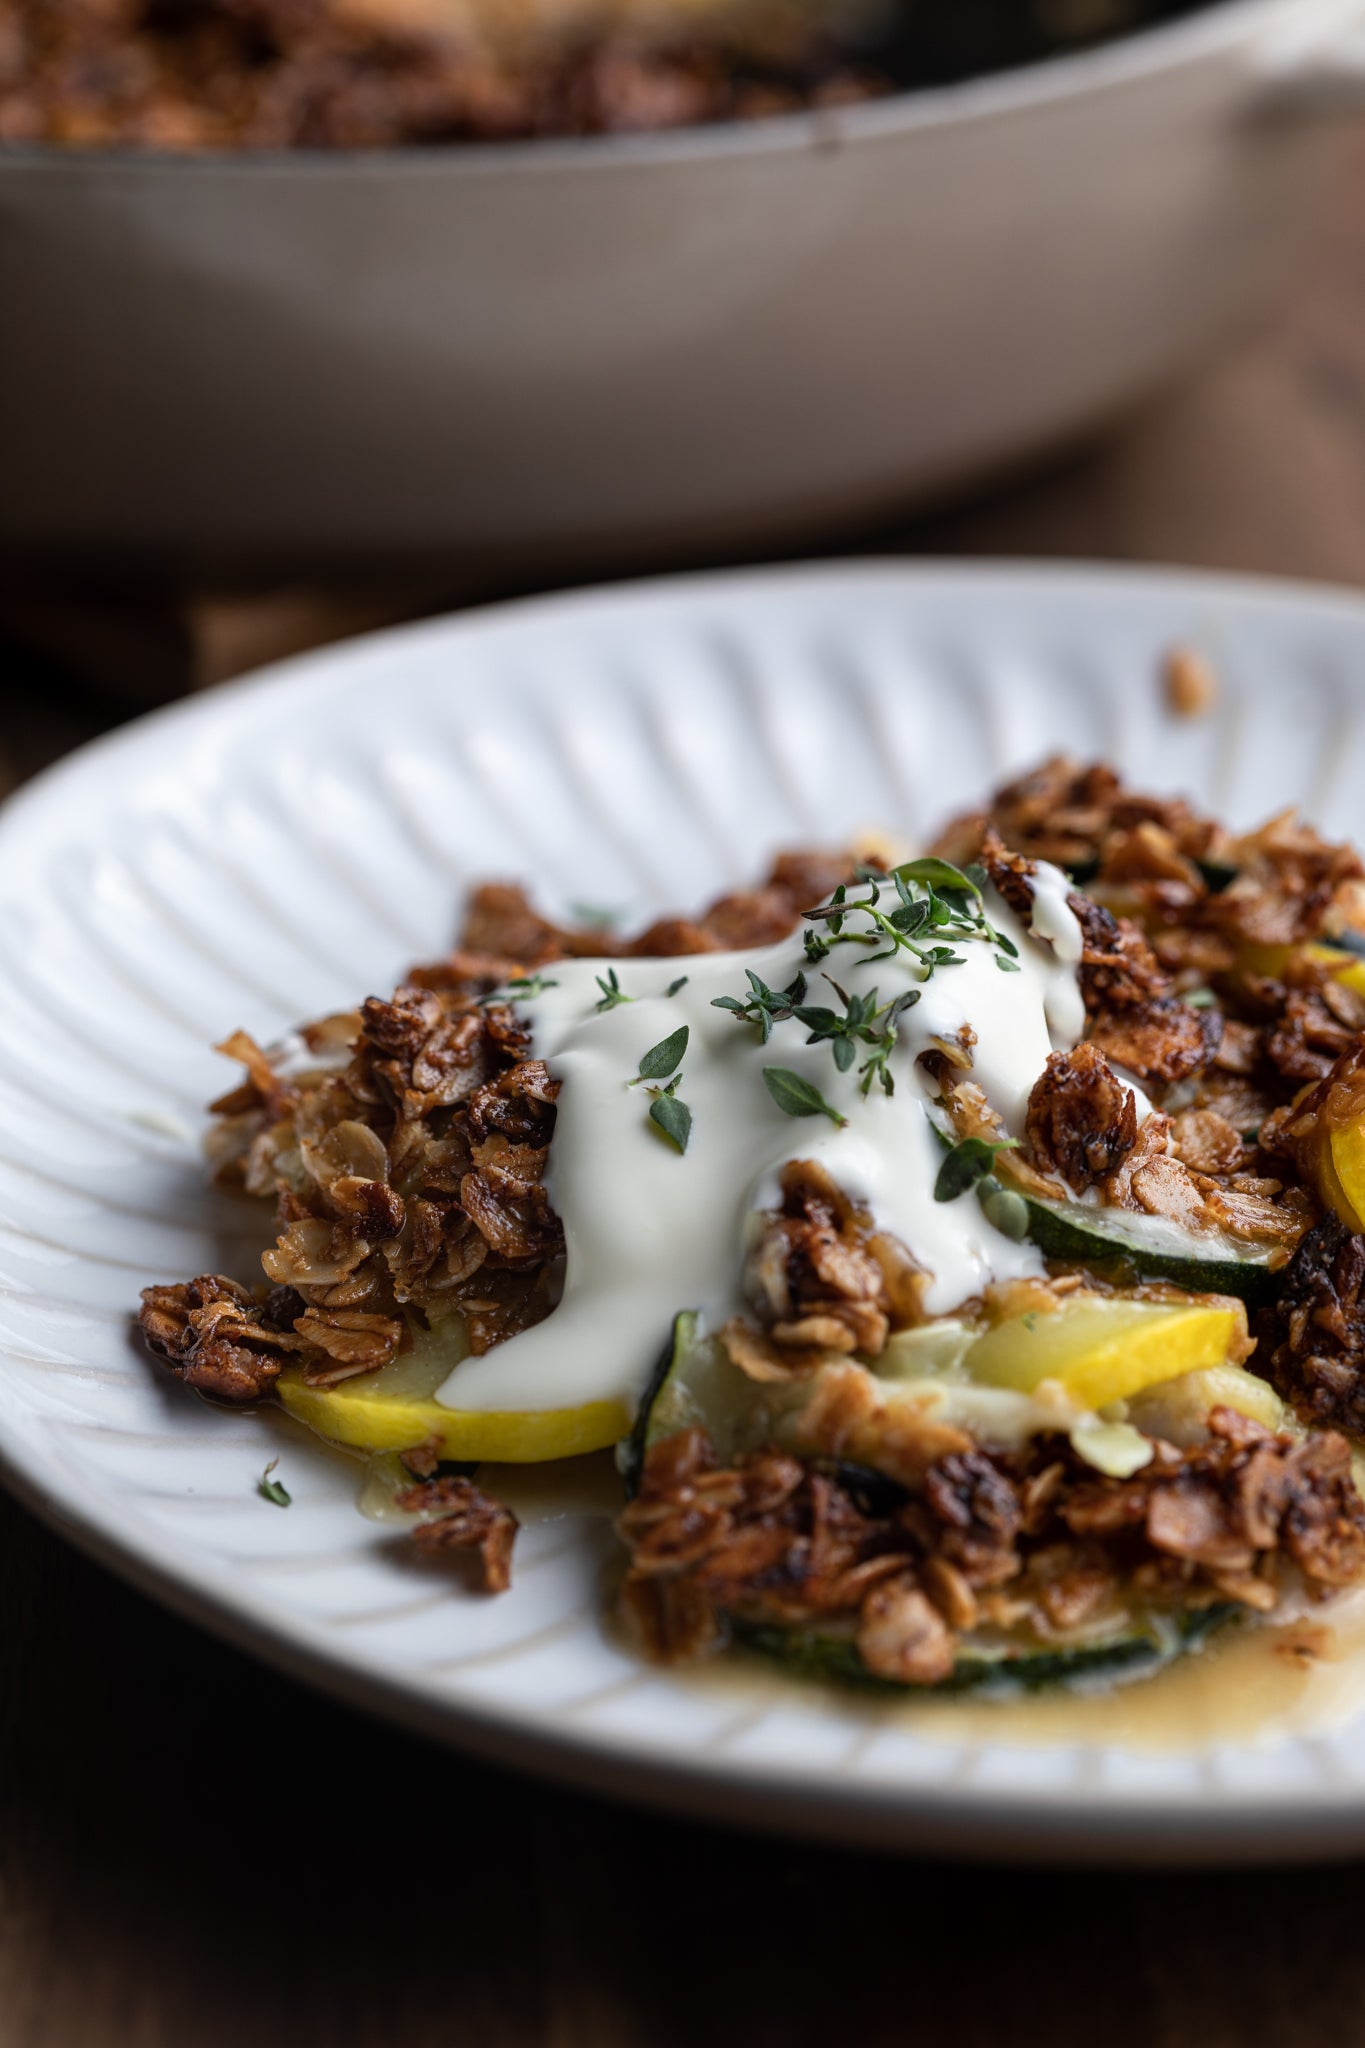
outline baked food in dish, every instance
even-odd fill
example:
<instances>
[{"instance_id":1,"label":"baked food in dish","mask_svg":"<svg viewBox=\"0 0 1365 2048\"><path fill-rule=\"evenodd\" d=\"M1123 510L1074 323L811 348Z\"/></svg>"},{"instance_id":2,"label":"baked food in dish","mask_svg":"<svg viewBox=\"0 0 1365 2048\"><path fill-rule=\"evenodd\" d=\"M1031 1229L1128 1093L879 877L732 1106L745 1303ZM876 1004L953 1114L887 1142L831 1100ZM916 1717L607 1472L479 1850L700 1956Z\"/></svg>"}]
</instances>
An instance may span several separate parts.
<instances>
[{"instance_id":1,"label":"baked food in dish","mask_svg":"<svg viewBox=\"0 0 1365 2048\"><path fill-rule=\"evenodd\" d=\"M161 150L367 148L672 128L844 103L1026 62L1186 11L1190 0L975 0L972 6L899 0L604 0L0 0L0 142Z\"/></svg>"},{"instance_id":2,"label":"baked food in dish","mask_svg":"<svg viewBox=\"0 0 1365 2048\"><path fill-rule=\"evenodd\" d=\"M635 936L551 923L511 884L475 891L458 948L397 991L264 1050L240 1033L224 1045L248 1080L217 1104L211 1151L219 1177L279 1207L260 1287L216 1275L145 1291L142 1323L153 1348L190 1384L223 1401L276 1399L334 1441L387 1459L395 1505L424 1547L470 1556L491 1591L508 1583L516 1522L498 1502L495 1465L620 1446L625 1614L651 1655L686 1661L738 1638L803 1670L893 1686L1037 1683L1152 1666L1234 1617L1280 1616L1356 1581L1365 1569L1365 1510L1355 1483L1352 1439L1365 1425L1365 975L1355 934L1365 921L1360 859L1287 815L1239 836L1184 804L1127 792L1110 770L1055 760L1010 785L918 859L888 845L780 856L763 885Z\"/></svg>"}]
</instances>

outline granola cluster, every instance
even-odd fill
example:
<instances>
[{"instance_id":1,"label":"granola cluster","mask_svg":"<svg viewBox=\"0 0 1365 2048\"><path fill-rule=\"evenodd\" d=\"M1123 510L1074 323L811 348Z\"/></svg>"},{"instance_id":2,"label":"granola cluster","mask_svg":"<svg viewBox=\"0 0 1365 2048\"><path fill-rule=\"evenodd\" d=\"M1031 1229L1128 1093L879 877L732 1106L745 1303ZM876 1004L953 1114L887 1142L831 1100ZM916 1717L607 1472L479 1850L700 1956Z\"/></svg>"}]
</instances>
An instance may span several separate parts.
<instances>
[{"instance_id":1,"label":"granola cluster","mask_svg":"<svg viewBox=\"0 0 1365 2048\"><path fill-rule=\"evenodd\" d=\"M936 1685L951 1674L963 1634L990 1627L1047 1647L1105 1623L1116 1630L1153 1605L1188 1610L1226 1600L1267 1612L1295 1573L1314 1591L1331 1592L1365 1571L1365 1506L1353 1483L1349 1443L1333 1432L1297 1443L1222 1407L1212 1412L1208 1445L1185 1453L1160 1443L1151 1465L1131 1480L1102 1479L1078 1461L1065 1439L1038 1438L1016 1458L989 1454L969 1444L935 1454L913 1489L837 1462L840 1426L824 1428L828 1451L822 1464L769 1451L720 1467L703 1430L683 1430L654 1447L621 1527L632 1557L625 1589L626 1611L649 1654L665 1661L691 1660L714 1649L734 1623L843 1629L872 1676L917 1685Z\"/></svg>"},{"instance_id":2,"label":"granola cluster","mask_svg":"<svg viewBox=\"0 0 1365 2048\"><path fill-rule=\"evenodd\" d=\"M1087 1016L1087 1037L1074 1051L1051 1058L1029 1101L1024 1159L1002 1168L1034 1187L1028 1168L1078 1193L1094 1187L1106 1204L1165 1216L1181 1226L1279 1246L1287 1258L1315 1214L1285 1126L1305 1080L1327 1082L1363 1045L1365 998L1338 979L1338 961L1312 956L1307 943L1365 913L1361 862L1350 847L1330 844L1289 815L1237 840L1179 799L1161 800L1127 792L1108 768L1054 760L997 793L990 812L959 819L943 836L941 850L961 859L980 858L1000 892L1027 916L1032 865L1041 859L1063 862L1085 883L1067 899L1083 930L1080 983ZM1131 1091L1115 1077L1116 1066L1145 1084L1160 1107L1138 1128ZM960 1127L981 1125L980 1104L959 1086L948 1093ZM1293 931L1272 959L1258 934L1270 929ZM1148 881L1137 887L1139 843Z\"/></svg>"},{"instance_id":3,"label":"granola cluster","mask_svg":"<svg viewBox=\"0 0 1365 2048\"><path fill-rule=\"evenodd\" d=\"M276 1200L279 1237L261 1261L274 1290L259 1308L252 1369L239 1360L241 1398L257 1397L290 1354L312 1384L328 1385L387 1364L400 1348L407 1309L430 1321L457 1311L463 1316L476 1353L545 1315L553 1302L551 1271L562 1250L562 1232L542 1184L558 1089L542 1063L528 1057L529 1036L509 1004L488 999L495 976L451 969L444 991L405 985L388 1002L371 997L353 1018L326 1020L325 1033L350 1038L341 1071L308 1069L287 1080L243 1033L224 1047L248 1065L248 1081L212 1106L220 1119L214 1141L219 1180ZM183 1332L160 1322L151 1339L189 1383L221 1395L219 1305L185 1303ZM234 1323L230 1341L249 1341Z\"/></svg>"},{"instance_id":4,"label":"granola cluster","mask_svg":"<svg viewBox=\"0 0 1365 2048\"><path fill-rule=\"evenodd\" d=\"M920 1297L926 1276L895 1237L877 1230L866 1210L851 1200L816 1161L792 1161L781 1173L782 1204L765 1223L746 1261L745 1292L757 1308L758 1323L739 1317L727 1325L721 1336L731 1358L753 1381L778 1381L810 1373L831 1358L856 1352L873 1360L882 1354L889 1332L921 1321Z\"/></svg>"},{"instance_id":5,"label":"granola cluster","mask_svg":"<svg viewBox=\"0 0 1365 2048\"><path fill-rule=\"evenodd\" d=\"M1352 846L1326 841L1289 811L1251 833L1236 836L1180 799L1149 798L1126 789L1110 768L1055 758L997 792L989 811L960 818L943 834L942 849L951 859L970 859L997 834L1016 858L1044 859L1066 868L1085 891L1087 1003L1109 986L1120 996L1090 1035L1132 1072L1176 1080L1176 1049L1159 1034L1157 1068L1143 1065L1148 1006L1140 985L1161 971L1168 992L1199 995L1216 1038L1201 1061L1190 1038L1190 1072L1199 1072L1201 1100L1243 1129L1258 1125L1306 1081L1319 1080L1365 1029L1365 996L1342 984L1310 943L1365 928L1365 869ZM1121 1030L1122 1015L1131 1010L1139 1032ZM1117 923L1118 935L1103 921L1106 910Z\"/></svg>"}]
</instances>

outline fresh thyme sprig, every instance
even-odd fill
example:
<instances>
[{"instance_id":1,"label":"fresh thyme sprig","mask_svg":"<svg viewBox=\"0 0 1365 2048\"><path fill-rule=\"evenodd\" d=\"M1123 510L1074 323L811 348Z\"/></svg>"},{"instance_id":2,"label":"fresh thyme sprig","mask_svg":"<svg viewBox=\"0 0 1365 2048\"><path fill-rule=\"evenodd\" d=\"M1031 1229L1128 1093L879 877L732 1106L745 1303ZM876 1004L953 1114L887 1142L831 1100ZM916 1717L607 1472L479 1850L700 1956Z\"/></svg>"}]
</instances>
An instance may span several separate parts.
<instances>
[{"instance_id":1,"label":"fresh thyme sprig","mask_svg":"<svg viewBox=\"0 0 1365 2048\"><path fill-rule=\"evenodd\" d=\"M514 978L502 987L493 990L478 999L480 1007L496 1003L524 1001L540 995L543 991L560 985L556 980L535 973L528 976Z\"/></svg>"},{"instance_id":2,"label":"fresh thyme sprig","mask_svg":"<svg viewBox=\"0 0 1365 2048\"><path fill-rule=\"evenodd\" d=\"M798 1013L797 1006L803 1002L807 987L805 976L800 972L784 991L775 991L750 969L745 969L752 993L747 1000L732 996L724 996L712 999L712 1005L732 1012L739 1020L758 1024L762 1043L768 1044L774 1024Z\"/></svg>"},{"instance_id":3,"label":"fresh thyme sprig","mask_svg":"<svg viewBox=\"0 0 1365 2048\"><path fill-rule=\"evenodd\" d=\"M804 933L808 960L822 962L841 944L878 948L863 962L868 965L906 953L921 984L939 968L964 963L954 944L971 940L993 945L996 965L1002 972L1019 972L1017 945L986 918L983 891L987 873L976 865L963 870L933 855L901 864L889 874L866 866L857 869L857 881L867 885L865 894L850 896L849 885L841 884L826 904L804 916L825 928ZM739 1020L758 1024L762 1043L767 1044L775 1024L791 1017L808 1026L808 1043L829 1042L837 1070L848 1073L863 1046L869 1054L859 1068L860 1090L865 1097L876 1084L889 1096L895 1089L889 1059L897 1041L900 1018L921 998L919 986L905 991L881 1006L876 989L852 996L826 974L844 1009L806 1004L806 978L801 974L782 992L773 989L748 969L749 997L721 996L712 1005L728 1010Z\"/></svg>"},{"instance_id":4,"label":"fresh thyme sprig","mask_svg":"<svg viewBox=\"0 0 1365 2048\"><path fill-rule=\"evenodd\" d=\"M882 948L869 956L869 964L907 952L926 981L938 967L962 964L962 956L953 950L953 943L972 940L985 941L997 947L997 961L1015 962L1018 948L985 915L982 891L986 872L974 866L964 871L937 857L931 856L901 864L889 873L861 867L856 878L868 886L868 894L850 898L849 885L840 883L827 903L803 914L812 925L825 927L805 932L807 959L818 963L842 943ZM882 908L883 896L894 890L893 908Z\"/></svg>"},{"instance_id":5,"label":"fresh thyme sprig","mask_svg":"<svg viewBox=\"0 0 1365 2048\"><path fill-rule=\"evenodd\" d=\"M621 988L615 967L609 967L605 976L595 976L597 984L603 995L595 1006L596 1012L601 1013L640 999L625 993ZM686 985L689 977L684 974L672 981L663 993L671 999Z\"/></svg>"},{"instance_id":6,"label":"fresh thyme sprig","mask_svg":"<svg viewBox=\"0 0 1365 2048\"><path fill-rule=\"evenodd\" d=\"M691 1109L676 1096L682 1078L681 1065L689 1042L690 1028L685 1024L648 1050L639 1060L637 1076L627 1085L632 1087L650 1082L667 1084L649 1087L648 1093L654 1098L648 1113L650 1120L682 1153L686 1152L692 1125Z\"/></svg>"},{"instance_id":7,"label":"fresh thyme sprig","mask_svg":"<svg viewBox=\"0 0 1365 2048\"><path fill-rule=\"evenodd\" d=\"M876 987L864 995L850 995L828 975L824 976L845 1007L842 1014L828 1007L797 1005L793 1015L810 1029L809 1044L830 1041L835 1064L840 1072L847 1072L854 1062L859 1045L869 1047L869 1056L859 1069L861 1093L866 1096L877 1082L886 1094L894 1094L894 1080L888 1060L897 1040L900 1017L920 1000L919 988L904 991L886 1004L878 1006Z\"/></svg>"},{"instance_id":8,"label":"fresh thyme sprig","mask_svg":"<svg viewBox=\"0 0 1365 2048\"><path fill-rule=\"evenodd\" d=\"M287 1508L292 1504L292 1497L282 1483L273 1476L279 1461L276 1457L269 1462L257 1482L257 1491L264 1499L277 1506Z\"/></svg>"},{"instance_id":9,"label":"fresh thyme sprig","mask_svg":"<svg viewBox=\"0 0 1365 2048\"><path fill-rule=\"evenodd\" d=\"M608 969L606 977L596 976L597 986L602 990L602 997L595 1006L598 1014L638 999L625 994L621 989L615 967Z\"/></svg>"}]
</instances>

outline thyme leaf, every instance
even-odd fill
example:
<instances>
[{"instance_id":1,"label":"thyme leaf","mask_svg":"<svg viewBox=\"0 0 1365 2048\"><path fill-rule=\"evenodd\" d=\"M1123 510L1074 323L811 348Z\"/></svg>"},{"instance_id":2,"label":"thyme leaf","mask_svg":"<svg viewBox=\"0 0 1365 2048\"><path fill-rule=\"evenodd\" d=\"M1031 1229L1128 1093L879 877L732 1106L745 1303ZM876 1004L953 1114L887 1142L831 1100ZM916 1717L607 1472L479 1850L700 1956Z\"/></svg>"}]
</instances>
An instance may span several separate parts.
<instances>
[{"instance_id":1,"label":"thyme leaf","mask_svg":"<svg viewBox=\"0 0 1365 2048\"><path fill-rule=\"evenodd\" d=\"M765 1066L762 1071L765 1084L771 1097L779 1109L790 1116L799 1117L825 1114L837 1127L844 1127L848 1120L830 1105L816 1087L803 1076L785 1068Z\"/></svg>"},{"instance_id":2,"label":"thyme leaf","mask_svg":"<svg viewBox=\"0 0 1365 2048\"><path fill-rule=\"evenodd\" d=\"M872 1048L870 1056L860 1070L860 1091L866 1096L875 1082L880 1084L885 1094L894 1094L894 1080L889 1067L890 1055L897 1041L900 1016L920 1001L920 990L916 988L905 991L877 1014L881 1029L862 1033L863 1041Z\"/></svg>"},{"instance_id":3,"label":"thyme leaf","mask_svg":"<svg viewBox=\"0 0 1365 2048\"><path fill-rule=\"evenodd\" d=\"M685 1024L648 1050L639 1061L637 1077L628 1084L633 1087L644 1081L665 1081L680 1067L687 1048L690 1034L689 1027Z\"/></svg>"},{"instance_id":4,"label":"thyme leaf","mask_svg":"<svg viewBox=\"0 0 1365 2048\"><path fill-rule=\"evenodd\" d=\"M973 875L936 856L928 856L898 864L892 877L908 883L918 883L934 891L947 889L960 891L979 900L982 894L981 884ZM975 873L984 879L984 871L977 869Z\"/></svg>"},{"instance_id":5,"label":"thyme leaf","mask_svg":"<svg viewBox=\"0 0 1365 2048\"><path fill-rule=\"evenodd\" d=\"M279 1461L277 1457L269 1462L257 1482L257 1491L266 1500L279 1507L286 1508L292 1504L292 1497L280 1481L272 1477Z\"/></svg>"},{"instance_id":6,"label":"thyme leaf","mask_svg":"<svg viewBox=\"0 0 1365 2048\"><path fill-rule=\"evenodd\" d=\"M505 986L493 990L479 999L479 1007L497 1003L524 1001L540 995L544 990L559 986L557 981L536 973L529 976L512 978Z\"/></svg>"},{"instance_id":7,"label":"thyme leaf","mask_svg":"<svg viewBox=\"0 0 1365 2048\"><path fill-rule=\"evenodd\" d=\"M746 977L750 985L750 996L745 999L733 996L724 996L712 999L712 1006L729 1010L739 1021L758 1023L762 1044L769 1042L774 1024L795 1015L806 994L805 976L799 972L785 990L775 991L751 970L746 969Z\"/></svg>"},{"instance_id":8,"label":"thyme leaf","mask_svg":"<svg viewBox=\"0 0 1365 2048\"><path fill-rule=\"evenodd\" d=\"M671 982L665 992L666 997L671 998L677 995L682 988L687 985L689 978L686 974Z\"/></svg>"},{"instance_id":9,"label":"thyme leaf","mask_svg":"<svg viewBox=\"0 0 1365 2048\"><path fill-rule=\"evenodd\" d=\"M602 997L595 1006L598 1014L638 999L626 995L621 989L615 968L609 968L606 977L599 976L595 977L597 984L602 991Z\"/></svg>"},{"instance_id":10,"label":"thyme leaf","mask_svg":"<svg viewBox=\"0 0 1365 2048\"><path fill-rule=\"evenodd\" d=\"M689 1107L675 1096L681 1076L677 1076L666 1088L650 1090L654 1097L648 1113L651 1121L676 1147L680 1153L685 1154L692 1129L692 1116Z\"/></svg>"},{"instance_id":11,"label":"thyme leaf","mask_svg":"<svg viewBox=\"0 0 1365 2048\"><path fill-rule=\"evenodd\" d=\"M921 999L919 988L907 989L889 1003L878 1007L878 989L852 997L828 975L824 976L845 1007L842 1014L828 1007L799 1005L793 1014L811 1031L807 1043L830 1042L835 1065L839 1072L847 1072L853 1064L860 1044L871 1050L860 1071L860 1090L865 1096L877 1082L888 1095L895 1092L888 1061L897 1038L899 1017Z\"/></svg>"},{"instance_id":12,"label":"thyme leaf","mask_svg":"<svg viewBox=\"0 0 1365 2048\"><path fill-rule=\"evenodd\" d=\"M949 1202L957 1199L991 1171L996 1155L1003 1150L1016 1148L1017 1140L990 1141L970 1136L956 1144L944 1159L935 1182L934 1197L937 1202Z\"/></svg>"}]
</instances>

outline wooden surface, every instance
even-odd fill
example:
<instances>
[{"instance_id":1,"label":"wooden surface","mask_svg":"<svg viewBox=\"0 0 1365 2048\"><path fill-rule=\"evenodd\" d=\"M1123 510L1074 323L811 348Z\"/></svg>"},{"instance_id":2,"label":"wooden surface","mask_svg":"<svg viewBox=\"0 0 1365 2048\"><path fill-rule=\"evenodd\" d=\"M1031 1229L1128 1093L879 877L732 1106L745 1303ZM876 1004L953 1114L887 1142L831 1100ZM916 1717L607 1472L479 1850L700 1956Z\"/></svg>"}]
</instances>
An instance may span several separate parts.
<instances>
[{"instance_id":1,"label":"wooden surface","mask_svg":"<svg viewBox=\"0 0 1365 2048\"><path fill-rule=\"evenodd\" d=\"M1345 2048L1365 2036L1365 1872L1360 1867L1281 1874L1097 1876L953 1869L769 1844L628 1812L465 1763L328 1705L152 1608L0 1499L0 2048L299 2048L699 2048L882 2048L951 2042L958 2048ZM1272 320L1114 435L1030 482L893 538L902 547L1180 560L1365 583L1365 158L1305 254L1305 280ZM0 757L12 782L118 716L120 688L146 696L140 639L94 608L63 641L17 627L0 654ZM188 649L199 680L288 642L345 629L326 592L207 595L165 612L159 646Z\"/></svg>"}]
</instances>

